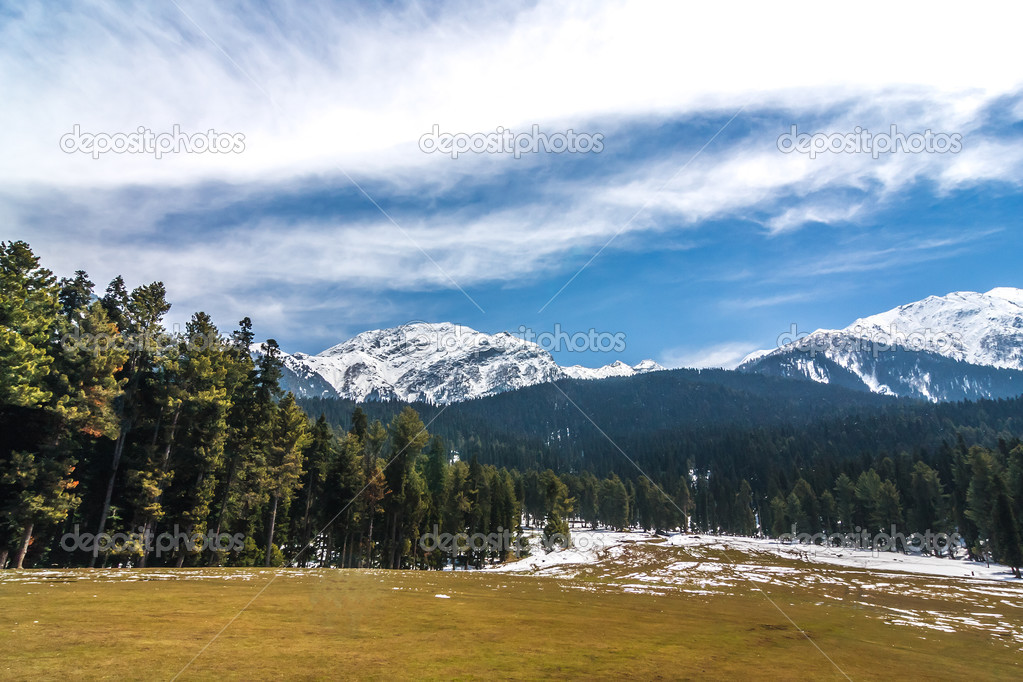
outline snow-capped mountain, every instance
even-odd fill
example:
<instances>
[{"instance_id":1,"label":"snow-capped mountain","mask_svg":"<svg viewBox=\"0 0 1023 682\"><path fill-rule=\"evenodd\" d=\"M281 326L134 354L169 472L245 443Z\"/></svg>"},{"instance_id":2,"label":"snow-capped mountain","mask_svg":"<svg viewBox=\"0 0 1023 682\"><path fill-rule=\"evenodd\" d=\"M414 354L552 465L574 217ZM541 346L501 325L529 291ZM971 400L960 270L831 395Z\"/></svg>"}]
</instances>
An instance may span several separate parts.
<instances>
[{"instance_id":1,"label":"snow-capped mountain","mask_svg":"<svg viewBox=\"0 0 1023 682\"><path fill-rule=\"evenodd\" d=\"M858 320L841 330L819 330L804 336L793 328L777 349L753 352L739 365L739 370L810 379L814 381L868 389L876 393L921 398L936 401L1016 396L1023 393L1023 289L1001 287L984 293L958 292L932 297Z\"/></svg>"},{"instance_id":2,"label":"snow-capped mountain","mask_svg":"<svg viewBox=\"0 0 1023 682\"><path fill-rule=\"evenodd\" d=\"M390 329L367 331L315 355L281 353L285 368L284 387L303 397L341 397L359 401L378 400L423 401L444 404L466 400L566 378L597 379L615 376L627 376L665 369L650 359L631 367L620 361L595 369L578 366L564 368L558 365L549 352L537 344L504 332L492 335L450 323L413 323Z\"/></svg>"},{"instance_id":3,"label":"snow-capped mountain","mask_svg":"<svg viewBox=\"0 0 1023 682\"><path fill-rule=\"evenodd\" d=\"M565 376L569 378L590 380L595 379L601 379L616 376L632 376L653 371L658 371L666 369L652 360L648 359L631 366L619 360L599 368L591 368L575 365L561 368Z\"/></svg>"}]
</instances>

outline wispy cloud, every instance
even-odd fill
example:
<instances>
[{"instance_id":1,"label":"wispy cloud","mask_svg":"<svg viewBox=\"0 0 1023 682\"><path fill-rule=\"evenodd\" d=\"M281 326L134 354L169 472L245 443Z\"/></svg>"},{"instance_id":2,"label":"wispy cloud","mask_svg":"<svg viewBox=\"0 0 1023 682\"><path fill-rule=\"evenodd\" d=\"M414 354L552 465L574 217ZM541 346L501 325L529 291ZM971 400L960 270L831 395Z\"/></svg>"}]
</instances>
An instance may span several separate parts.
<instances>
[{"instance_id":1,"label":"wispy cloud","mask_svg":"<svg viewBox=\"0 0 1023 682\"><path fill-rule=\"evenodd\" d=\"M806 268L799 271L800 277L817 277L827 275L875 271L901 267L912 264L952 258L968 250L969 246L1001 231L1001 227L960 234L954 237L936 238L925 238L912 241L901 241L896 245L885 248L871 248L845 252L832 253Z\"/></svg>"},{"instance_id":2,"label":"wispy cloud","mask_svg":"<svg viewBox=\"0 0 1023 682\"><path fill-rule=\"evenodd\" d=\"M818 291L804 291L785 293L769 296L754 296L735 299L731 299L724 301L725 305L732 308L743 309L751 309L769 307L785 304L815 300L819 300L820 296Z\"/></svg>"},{"instance_id":3,"label":"wispy cloud","mask_svg":"<svg viewBox=\"0 0 1023 682\"><path fill-rule=\"evenodd\" d=\"M698 348L672 348L664 351L659 361L662 365L672 368L684 367L693 368L718 368L733 369L750 353L759 349L758 345L748 342L726 342Z\"/></svg>"},{"instance_id":4,"label":"wispy cloud","mask_svg":"<svg viewBox=\"0 0 1023 682\"><path fill-rule=\"evenodd\" d=\"M948 50L945 14L868 3L857 7L857 17L879 12L889 24L910 27L895 40L865 52L857 19L842 8L798 3L781 12L758 3L727 7L611 2L480 7L470 2L344 5L320 1L261 9L230 3L126 4L97 0L55 12L45 3L26 3L0 23L0 149L0 238L28 238L62 274L84 266L97 280L122 272L132 281L165 280L180 308L216 305L226 317L258 310L279 326L306 324L338 287L361 292L366 304L328 306L333 316L375 320L373 309L399 314L390 294L497 285L522 286L576 270L615 234L622 233L595 264L634 254L699 253L718 238L705 227L715 221L743 221L750 244L768 250L806 233L808 224L863 225L922 185L938 196L987 183L1016 189L1023 180L1023 148L1010 133L1020 113L1015 26L946 6L957 16L957 50ZM417 140L436 124L449 133L524 130L535 123L549 130L602 132L606 148L598 157L467 155L456 160L420 151ZM964 134L964 150L956 155L825 155L814 159L777 150L776 138L793 123L810 132L850 132L856 125L884 131L894 122L908 132L930 129ZM91 132L130 132L139 127L244 133L242 154L106 155L99 159L62 153L57 141L76 124ZM879 242L836 248L832 242L790 277L834 277L947 257L972 245ZM753 263L735 271L771 286L736 305L752 309L803 301ZM743 114L680 174L678 170L740 106ZM351 185L355 178L401 227L397 230ZM739 301L733 288L720 301Z\"/></svg>"}]
</instances>

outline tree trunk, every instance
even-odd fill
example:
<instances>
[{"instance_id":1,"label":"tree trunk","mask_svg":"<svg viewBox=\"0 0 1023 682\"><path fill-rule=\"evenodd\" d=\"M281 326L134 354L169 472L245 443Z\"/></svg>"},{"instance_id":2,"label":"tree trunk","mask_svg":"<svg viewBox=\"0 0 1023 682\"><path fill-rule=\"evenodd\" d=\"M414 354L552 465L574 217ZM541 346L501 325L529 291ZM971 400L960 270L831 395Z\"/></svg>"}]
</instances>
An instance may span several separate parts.
<instances>
[{"instance_id":1,"label":"tree trunk","mask_svg":"<svg viewBox=\"0 0 1023 682\"><path fill-rule=\"evenodd\" d=\"M29 523L25 529L21 544L17 553L14 558L14 568L19 570L23 568L23 562L32 538L32 532L34 528L34 523Z\"/></svg>"},{"instance_id":2,"label":"tree trunk","mask_svg":"<svg viewBox=\"0 0 1023 682\"><path fill-rule=\"evenodd\" d=\"M230 461L224 492L219 512L217 516L213 538L220 538L222 520L226 511L235 470L236 457L232 457ZM217 549L211 547L209 565L213 566L220 554Z\"/></svg>"},{"instance_id":3,"label":"tree trunk","mask_svg":"<svg viewBox=\"0 0 1023 682\"><path fill-rule=\"evenodd\" d=\"M117 474L119 463L123 452L125 439L128 432L127 428L122 427L121 432L116 440L112 463L112 468L106 491L97 532L97 537L105 532L105 523L106 523L108 516ZM89 567L94 568L98 554L98 547L94 546L93 552Z\"/></svg>"},{"instance_id":4,"label":"tree trunk","mask_svg":"<svg viewBox=\"0 0 1023 682\"><path fill-rule=\"evenodd\" d=\"M398 545L400 533L399 529L401 522L401 516L400 511L396 511L392 519L390 557L389 568L396 568L400 567L400 551Z\"/></svg>"},{"instance_id":5,"label":"tree trunk","mask_svg":"<svg viewBox=\"0 0 1023 682\"><path fill-rule=\"evenodd\" d=\"M312 471L310 471L308 483L306 485L306 500L305 511L302 526L302 531L306 545L313 539L310 535L309 522L313 496L313 481L314 477Z\"/></svg>"},{"instance_id":6,"label":"tree trunk","mask_svg":"<svg viewBox=\"0 0 1023 682\"><path fill-rule=\"evenodd\" d=\"M147 544L146 540L152 531L153 525L153 520L150 516L146 521L143 527L142 536L143 540L142 553L139 564L139 568L144 568L146 567L148 552Z\"/></svg>"},{"instance_id":7,"label":"tree trunk","mask_svg":"<svg viewBox=\"0 0 1023 682\"><path fill-rule=\"evenodd\" d=\"M387 568L394 568L394 564L396 551L397 535L397 512L392 517L391 522L388 552L389 554Z\"/></svg>"},{"instance_id":8,"label":"tree trunk","mask_svg":"<svg viewBox=\"0 0 1023 682\"><path fill-rule=\"evenodd\" d=\"M369 542L367 548L367 552L369 561L372 567L373 534L374 514L370 513L370 519L368 536ZM362 568L361 561L360 562L360 568Z\"/></svg>"},{"instance_id":9,"label":"tree trunk","mask_svg":"<svg viewBox=\"0 0 1023 682\"><path fill-rule=\"evenodd\" d=\"M6 568L9 550L5 548L0 551L0 571Z\"/></svg>"},{"instance_id":10,"label":"tree trunk","mask_svg":"<svg viewBox=\"0 0 1023 682\"><path fill-rule=\"evenodd\" d=\"M168 466L172 445L174 441L175 434L181 411L181 404L179 403L173 418L167 444L163 456L161 464L161 472L165 472Z\"/></svg>"},{"instance_id":11,"label":"tree trunk","mask_svg":"<svg viewBox=\"0 0 1023 682\"><path fill-rule=\"evenodd\" d=\"M354 540L354 535L352 531L351 524L352 510L349 508L346 519L343 546L341 557L340 567L345 568L350 567L348 554L351 552L351 544ZM331 530L331 535L333 535L333 527Z\"/></svg>"},{"instance_id":12,"label":"tree trunk","mask_svg":"<svg viewBox=\"0 0 1023 682\"><path fill-rule=\"evenodd\" d=\"M169 460L177 426L181 411L181 404L179 403L172 420L169 437L162 457L159 470L161 475L160 482L161 487L154 502L158 503L162 498L164 480L163 476L166 472L169 464ZM144 544L143 547L143 552L139 567L145 567L148 553ZM146 523L146 532L152 529L154 520L151 516ZM158 421L157 428L154 432L154 436L153 443L156 444L159 427L159 419Z\"/></svg>"},{"instance_id":13,"label":"tree trunk","mask_svg":"<svg viewBox=\"0 0 1023 682\"><path fill-rule=\"evenodd\" d=\"M273 502L271 512L267 544L265 566L270 568L271 564L274 530L278 505L279 496L275 495L273 498Z\"/></svg>"}]
</instances>

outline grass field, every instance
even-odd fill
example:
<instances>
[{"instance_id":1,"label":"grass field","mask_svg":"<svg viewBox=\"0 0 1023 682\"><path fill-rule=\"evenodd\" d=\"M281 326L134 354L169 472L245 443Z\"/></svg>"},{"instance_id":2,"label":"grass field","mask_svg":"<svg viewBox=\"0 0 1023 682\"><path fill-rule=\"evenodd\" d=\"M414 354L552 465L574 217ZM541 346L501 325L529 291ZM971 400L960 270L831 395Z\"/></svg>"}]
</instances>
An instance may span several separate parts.
<instances>
[{"instance_id":1,"label":"grass field","mask_svg":"<svg viewBox=\"0 0 1023 682\"><path fill-rule=\"evenodd\" d=\"M7 571L0 578L0 678L148 679L299 679L355 678L364 679L698 679L742 676L757 679L850 679L971 677L1013 679L1023 678L1023 589L1013 584L964 584L961 580L816 566L749 551L668 546L664 543L629 546L597 563L567 568L556 575L521 575L487 572L424 572L364 570L263 570L243 569Z\"/></svg>"}]
</instances>

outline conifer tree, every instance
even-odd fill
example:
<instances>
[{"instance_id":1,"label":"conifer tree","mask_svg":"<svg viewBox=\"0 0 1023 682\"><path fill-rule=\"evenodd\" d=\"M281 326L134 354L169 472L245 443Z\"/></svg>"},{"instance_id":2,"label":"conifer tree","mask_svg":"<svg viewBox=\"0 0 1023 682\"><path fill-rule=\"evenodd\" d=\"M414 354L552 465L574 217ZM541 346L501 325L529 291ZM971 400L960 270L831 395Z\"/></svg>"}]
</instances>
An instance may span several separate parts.
<instances>
[{"instance_id":1,"label":"conifer tree","mask_svg":"<svg viewBox=\"0 0 1023 682\"><path fill-rule=\"evenodd\" d=\"M755 529L755 519L753 507L753 502L752 489L749 483L746 479L742 479L735 501L737 510L736 527L739 533L749 536L754 534Z\"/></svg>"},{"instance_id":2,"label":"conifer tree","mask_svg":"<svg viewBox=\"0 0 1023 682\"><path fill-rule=\"evenodd\" d=\"M0 404L27 407L43 407L51 400L52 392L46 388L46 380L54 359L52 351L59 310L58 289L53 273L42 267L27 243L21 241L0 242Z\"/></svg>"},{"instance_id":3,"label":"conifer tree","mask_svg":"<svg viewBox=\"0 0 1023 682\"><path fill-rule=\"evenodd\" d=\"M117 439L114 448L106 491L100 514L97 535L104 533L121 461L129 434L141 416L143 388L147 381L157 373L155 364L159 349L158 345L164 334L161 320L171 307L166 300L164 286L160 282L138 287L129 295L124 292L123 280L117 278L111 284L103 301L108 317L117 324L127 351L127 356L119 378L123 381L123 392L117 404L119 424ZM138 488L152 494L151 480L147 478ZM95 563L99 553L94 550L91 566Z\"/></svg>"},{"instance_id":4,"label":"conifer tree","mask_svg":"<svg viewBox=\"0 0 1023 682\"><path fill-rule=\"evenodd\" d=\"M231 404L229 386L232 358L208 314L199 312L186 324L186 333L180 344L179 380L182 391L180 408L171 422L171 432L166 446L163 468L170 467L179 486L167 504L175 521L180 521L186 533L205 534L218 481L223 471L225 447L229 430L227 417ZM186 553L180 552L178 559L179 566L183 563ZM174 462L169 459L173 445L175 454Z\"/></svg>"},{"instance_id":5,"label":"conifer tree","mask_svg":"<svg viewBox=\"0 0 1023 682\"><path fill-rule=\"evenodd\" d=\"M599 497L600 503L601 519L605 525L613 529L622 530L627 524L629 516L629 510L628 499L625 486L615 473L609 478L603 481Z\"/></svg>"},{"instance_id":6,"label":"conifer tree","mask_svg":"<svg viewBox=\"0 0 1023 682\"><path fill-rule=\"evenodd\" d=\"M983 540L991 537L991 523L993 516L993 506L995 501L996 481L1000 476L998 464L993 455L983 447L975 446L969 449L968 460L971 473L966 494L966 509L965 516L972 521L976 530L976 540Z\"/></svg>"},{"instance_id":7,"label":"conifer tree","mask_svg":"<svg viewBox=\"0 0 1023 682\"><path fill-rule=\"evenodd\" d=\"M267 458L264 483L269 490L270 504L265 565L272 566L276 522L279 506L290 502L295 491L301 484L303 468L303 452L311 440L306 416L297 405L293 394L289 392L282 400L276 412L276 417Z\"/></svg>"},{"instance_id":8,"label":"conifer tree","mask_svg":"<svg viewBox=\"0 0 1023 682\"><path fill-rule=\"evenodd\" d=\"M409 477L415 463L430 437L421 419L414 409L407 407L392 420L389 430L391 452L389 462L384 472L390 496L384 500L387 517L388 548L387 567L400 569L405 541L405 529L403 525L406 516L410 515L417 507L419 499L409 488Z\"/></svg>"},{"instance_id":9,"label":"conifer tree","mask_svg":"<svg viewBox=\"0 0 1023 682\"><path fill-rule=\"evenodd\" d=\"M37 526L61 522L80 501L74 491L77 481L73 478L74 466L46 456L23 452L13 452L9 461L0 461L0 489L3 493L0 504L3 515L21 530L21 538L12 562L14 568L21 569Z\"/></svg>"},{"instance_id":10,"label":"conifer tree","mask_svg":"<svg viewBox=\"0 0 1023 682\"><path fill-rule=\"evenodd\" d=\"M1011 502L1007 494L1004 482L999 478L995 483L994 489L995 495L992 512L991 527L992 541L995 559L1011 568L1016 578L1021 578L1020 570L1023 565L1023 543L1017 519L1013 511Z\"/></svg>"},{"instance_id":11,"label":"conifer tree","mask_svg":"<svg viewBox=\"0 0 1023 682\"><path fill-rule=\"evenodd\" d=\"M945 517L944 504L944 491L938 472L922 461L917 461L911 473L909 521L913 532L922 532L939 527Z\"/></svg>"}]
</instances>

